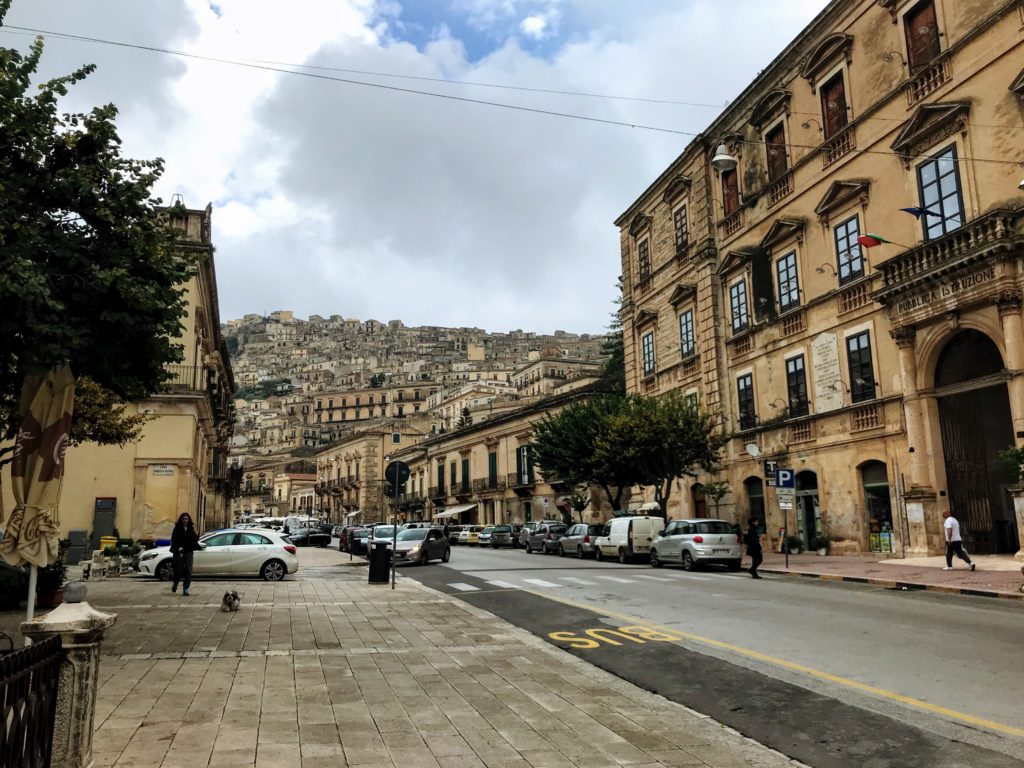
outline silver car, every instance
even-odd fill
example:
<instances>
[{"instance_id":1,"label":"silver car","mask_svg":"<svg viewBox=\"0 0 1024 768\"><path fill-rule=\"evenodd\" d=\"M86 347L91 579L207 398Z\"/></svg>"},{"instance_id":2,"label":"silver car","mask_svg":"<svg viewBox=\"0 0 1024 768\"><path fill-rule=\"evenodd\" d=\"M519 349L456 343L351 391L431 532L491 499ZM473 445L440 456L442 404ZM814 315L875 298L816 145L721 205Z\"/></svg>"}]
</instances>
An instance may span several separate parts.
<instances>
[{"instance_id":1,"label":"silver car","mask_svg":"<svg viewBox=\"0 0 1024 768\"><path fill-rule=\"evenodd\" d=\"M735 532L732 524L724 520L710 519L682 519L671 521L651 545L650 560L653 567L677 563L689 571L706 564L725 565L731 572L740 570L743 551L741 536Z\"/></svg>"},{"instance_id":2,"label":"silver car","mask_svg":"<svg viewBox=\"0 0 1024 768\"><path fill-rule=\"evenodd\" d=\"M561 557L570 554L574 554L579 558L596 556L596 550L594 545L597 537L601 535L604 528L603 524L591 524L580 523L570 526L558 543L558 552Z\"/></svg>"},{"instance_id":3,"label":"silver car","mask_svg":"<svg viewBox=\"0 0 1024 768\"><path fill-rule=\"evenodd\" d=\"M443 562L448 562L450 558L450 545L440 528L409 528L398 532L395 553L395 564L412 563L424 565L433 559L439 559Z\"/></svg>"},{"instance_id":4,"label":"silver car","mask_svg":"<svg viewBox=\"0 0 1024 768\"><path fill-rule=\"evenodd\" d=\"M298 559L295 545L285 536L278 532L266 529L231 529L217 531L201 536L199 540L200 548L193 556L193 576L230 575L259 576L268 581L280 581L285 575L298 571ZM152 575L163 581L170 580L173 575L173 558L169 547L162 547L143 551L138 565L143 574Z\"/></svg>"}]
</instances>

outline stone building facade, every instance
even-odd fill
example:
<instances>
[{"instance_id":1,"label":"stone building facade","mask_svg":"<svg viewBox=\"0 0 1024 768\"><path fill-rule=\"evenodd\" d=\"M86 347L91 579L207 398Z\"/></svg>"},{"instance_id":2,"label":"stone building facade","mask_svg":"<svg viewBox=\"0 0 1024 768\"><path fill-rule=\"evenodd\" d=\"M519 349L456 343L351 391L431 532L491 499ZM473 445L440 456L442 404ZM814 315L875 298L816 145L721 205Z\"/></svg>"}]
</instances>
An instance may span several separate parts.
<instances>
[{"instance_id":1,"label":"stone building facade","mask_svg":"<svg viewBox=\"0 0 1024 768\"><path fill-rule=\"evenodd\" d=\"M942 512L950 508L960 519L973 552L1016 553L1024 528L996 459L999 450L1024 441L1024 337L1020 308L1024 279L1024 197L1018 188L1024 151L1024 4L1018 0L833 0L619 218L623 284L622 316L628 390L651 395L680 389L721 419L730 439L721 476L732 489L721 508L742 523L753 514L764 518L774 547L783 529L805 540L825 534L836 551L920 556L942 550ZM795 471L795 499L789 505L771 485L766 460ZM703 501L695 489L677 500L674 515L702 513Z\"/></svg>"}]
</instances>

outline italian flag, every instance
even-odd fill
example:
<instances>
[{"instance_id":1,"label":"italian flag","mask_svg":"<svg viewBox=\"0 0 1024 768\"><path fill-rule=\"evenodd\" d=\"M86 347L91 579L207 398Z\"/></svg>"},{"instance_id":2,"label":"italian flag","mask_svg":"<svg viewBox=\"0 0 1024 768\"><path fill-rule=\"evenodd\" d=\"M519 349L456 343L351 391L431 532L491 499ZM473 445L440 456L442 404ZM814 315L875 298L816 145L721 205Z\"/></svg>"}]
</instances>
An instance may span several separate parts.
<instances>
[{"instance_id":1,"label":"italian flag","mask_svg":"<svg viewBox=\"0 0 1024 768\"><path fill-rule=\"evenodd\" d=\"M858 243L865 248L870 248L878 246L884 243L893 244L892 242L878 235L870 233L858 237Z\"/></svg>"}]
</instances>

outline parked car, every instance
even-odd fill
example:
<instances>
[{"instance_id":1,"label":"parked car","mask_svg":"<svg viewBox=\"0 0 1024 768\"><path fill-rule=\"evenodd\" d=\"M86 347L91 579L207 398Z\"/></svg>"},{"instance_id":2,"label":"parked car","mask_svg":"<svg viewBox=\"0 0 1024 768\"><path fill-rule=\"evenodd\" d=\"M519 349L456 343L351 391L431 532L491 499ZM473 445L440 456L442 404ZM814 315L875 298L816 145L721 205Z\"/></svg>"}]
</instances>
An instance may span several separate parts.
<instances>
[{"instance_id":1,"label":"parked car","mask_svg":"<svg viewBox=\"0 0 1024 768\"><path fill-rule=\"evenodd\" d=\"M641 516L625 516L614 518L606 523L602 532L595 543L595 555L598 560L606 558L616 558L622 563L628 563L639 557L648 557L652 541L659 535L665 524L664 517L643 515Z\"/></svg>"},{"instance_id":2,"label":"parked car","mask_svg":"<svg viewBox=\"0 0 1024 768\"><path fill-rule=\"evenodd\" d=\"M200 537L200 550L194 553L193 576L240 575L259 576L268 581L278 581L298 569L296 546L280 533L266 529L231 530L209 533ZM154 576L162 581L170 580L173 575L172 555L169 547L160 547L144 551L140 557L140 573Z\"/></svg>"},{"instance_id":3,"label":"parked car","mask_svg":"<svg viewBox=\"0 0 1024 768\"><path fill-rule=\"evenodd\" d=\"M710 519L681 519L670 522L652 544L650 554L651 563L655 568L667 563L679 563L688 571L702 565L711 564L724 565L732 571L740 570L743 551L742 537L735 532L732 525L724 520Z\"/></svg>"},{"instance_id":4,"label":"parked car","mask_svg":"<svg viewBox=\"0 0 1024 768\"><path fill-rule=\"evenodd\" d=\"M520 526L508 524L500 524L493 527L490 538L490 546L496 549L505 546L518 546L518 535Z\"/></svg>"},{"instance_id":5,"label":"parked car","mask_svg":"<svg viewBox=\"0 0 1024 768\"><path fill-rule=\"evenodd\" d=\"M542 522L532 532L526 543L526 553L530 554L535 551L540 551L547 555L557 551L558 543L567 530L567 526L560 522Z\"/></svg>"},{"instance_id":6,"label":"parked car","mask_svg":"<svg viewBox=\"0 0 1024 768\"><path fill-rule=\"evenodd\" d=\"M561 557L570 554L574 554L582 558L596 555L595 541L602 533L604 526L600 524L592 524L578 523L569 527L558 543L558 552Z\"/></svg>"},{"instance_id":7,"label":"parked car","mask_svg":"<svg viewBox=\"0 0 1024 768\"><path fill-rule=\"evenodd\" d=\"M451 546L443 533L442 529L417 527L403 530L398 533L394 558L396 564L413 562L417 564L424 565L435 558L447 563L450 559Z\"/></svg>"},{"instance_id":8,"label":"parked car","mask_svg":"<svg viewBox=\"0 0 1024 768\"><path fill-rule=\"evenodd\" d=\"M338 538L340 539L347 525L334 525L331 529L331 534L333 538Z\"/></svg>"},{"instance_id":9,"label":"parked car","mask_svg":"<svg viewBox=\"0 0 1024 768\"><path fill-rule=\"evenodd\" d=\"M462 529L462 525L451 525L446 527L447 534L450 545L457 545L459 535Z\"/></svg>"},{"instance_id":10,"label":"parked car","mask_svg":"<svg viewBox=\"0 0 1024 768\"><path fill-rule=\"evenodd\" d=\"M331 541L331 537L329 533L324 533L317 528L300 528L290 532L286 537L296 546L309 547L326 547L330 545Z\"/></svg>"},{"instance_id":11,"label":"parked car","mask_svg":"<svg viewBox=\"0 0 1024 768\"><path fill-rule=\"evenodd\" d=\"M533 531L539 523L535 521L531 521L525 523L521 526L517 540L517 543L520 548L525 548L528 540Z\"/></svg>"},{"instance_id":12,"label":"parked car","mask_svg":"<svg viewBox=\"0 0 1024 768\"><path fill-rule=\"evenodd\" d=\"M380 524L373 527L370 542L371 547L380 542L384 542L389 543L393 542L395 535L395 526L388 524Z\"/></svg>"},{"instance_id":13,"label":"parked car","mask_svg":"<svg viewBox=\"0 0 1024 768\"><path fill-rule=\"evenodd\" d=\"M478 540L478 545L483 546L488 546L491 544L492 536L495 526L487 526L479 533Z\"/></svg>"},{"instance_id":14,"label":"parked car","mask_svg":"<svg viewBox=\"0 0 1024 768\"><path fill-rule=\"evenodd\" d=\"M369 543L371 535L370 529L366 528L357 528L350 531L348 537L346 545L346 550L356 555L369 553Z\"/></svg>"},{"instance_id":15,"label":"parked car","mask_svg":"<svg viewBox=\"0 0 1024 768\"><path fill-rule=\"evenodd\" d=\"M480 532L483 530L483 526L475 525L463 526L459 534L459 544L474 545L478 544L479 536Z\"/></svg>"}]
</instances>

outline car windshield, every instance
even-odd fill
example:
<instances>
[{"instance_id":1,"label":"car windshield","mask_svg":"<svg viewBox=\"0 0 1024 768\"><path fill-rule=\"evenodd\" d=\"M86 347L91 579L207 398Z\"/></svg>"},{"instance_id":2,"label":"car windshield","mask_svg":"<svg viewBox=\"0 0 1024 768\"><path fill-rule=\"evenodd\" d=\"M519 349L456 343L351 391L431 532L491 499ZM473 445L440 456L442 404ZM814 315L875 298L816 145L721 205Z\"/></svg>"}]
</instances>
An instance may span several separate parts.
<instances>
[{"instance_id":1,"label":"car windshield","mask_svg":"<svg viewBox=\"0 0 1024 768\"><path fill-rule=\"evenodd\" d=\"M494 527L492 533L507 532L511 532L511 526L507 525L500 525Z\"/></svg>"},{"instance_id":2,"label":"car windshield","mask_svg":"<svg viewBox=\"0 0 1024 768\"><path fill-rule=\"evenodd\" d=\"M600 535L603 530L603 525L588 525L588 533L591 535Z\"/></svg>"},{"instance_id":3,"label":"car windshield","mask_svg":"<svg viewBox=\"0 0 1024 768\"><path fill-rule=\"evenodd\" d=\"M359 538L367 538L369 535L369 531L365 529L361 529L353 532L354 537Z\"/></svg>"},{"instance_id":4,"label":"car windshield","mask_svg":"<svg viewBox=\"0 0 1024 768\"><path fill-rule=\"evenodd\" d=\"M491 533L496 529L493 527L488 527L483 529L482 533Z\"/></svg>"},{"instance_id":5,"label":"car windshield","mask_svg":"<svg viewBox=\"0 0 1024 768\"><path fill-rule=\"evenodd\" d=\"M696 533L707 534L732 534L733 530L731 525L723 521L702 521L694 524L694 529Z\"/></svg>"},{"instance_id":6,"label":"car windshield","mask_svg":"<svg viewBox=\"0 0 1024 768\"><path fill-rule=\"evenodd\" d=\"M380 526L374 529L374 538L392 538L394 534L394 526Z\"/></svg>"},{"instance_id":7,"label":"car windshield","mask_svg":"<svg viewBox=\"0 0 1024 768\"><path fill-rule=\"evenodd\" d=\"M397 539L398 541L421 540L425 538L426 533L426 529L420 528L409 529L399 532Z\"/></svg>"}]
</instances>

